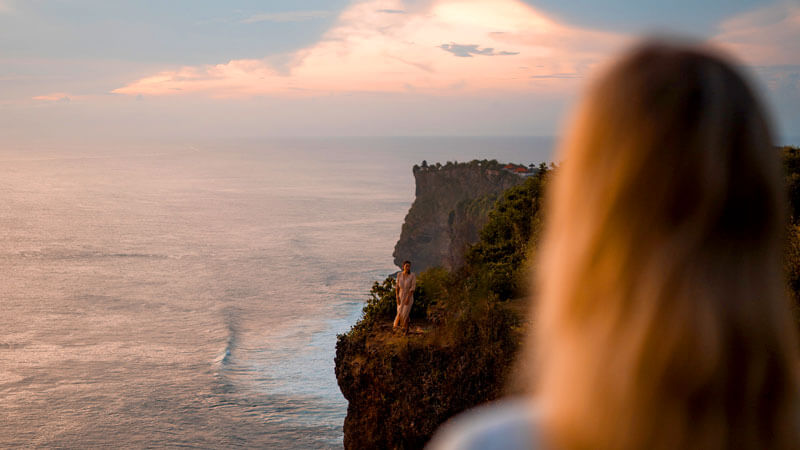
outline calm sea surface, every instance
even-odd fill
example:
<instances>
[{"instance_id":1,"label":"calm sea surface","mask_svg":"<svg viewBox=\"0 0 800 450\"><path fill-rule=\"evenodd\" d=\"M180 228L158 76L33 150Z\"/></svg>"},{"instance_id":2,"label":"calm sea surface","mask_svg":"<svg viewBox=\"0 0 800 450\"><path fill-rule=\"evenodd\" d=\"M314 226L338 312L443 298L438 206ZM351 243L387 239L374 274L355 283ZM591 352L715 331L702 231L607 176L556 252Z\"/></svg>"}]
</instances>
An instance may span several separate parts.
<instances>
[{"instance_id":1,"label":"calm sea surface","mask_svg":"<svg viewBox=\"0 0 800 450\"><path fill-rule=\"evenodd\" d=\"M552 140L540 138L362 138L226 141L136 145L48 145L0 149L0 447L197 447L340 448L347 404L339 392L333 370L335 337L356 322L371 283L394 271L391 254L414 194L413 163L485 158L536 164L551 157Z\"/></svg>"}]
</instances>

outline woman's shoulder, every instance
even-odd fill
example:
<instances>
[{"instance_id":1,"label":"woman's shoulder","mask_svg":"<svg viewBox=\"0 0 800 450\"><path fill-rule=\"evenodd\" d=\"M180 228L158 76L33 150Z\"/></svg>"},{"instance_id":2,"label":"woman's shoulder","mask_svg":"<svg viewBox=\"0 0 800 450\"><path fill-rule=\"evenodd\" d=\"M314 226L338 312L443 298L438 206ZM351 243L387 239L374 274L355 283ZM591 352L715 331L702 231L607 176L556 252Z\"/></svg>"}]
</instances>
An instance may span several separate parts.
<instances>
[{"instance_id":1,"label":"woman's shoulder","mask_svg":"<svg viewBox=\"0 0 800 450\"><path fill-rule=\"evenodd\" d=\"M444 424L437 432L426 448L430 450L470 450L474 449L503 450L530 449L542 449L540 431L538 425L540 421L538 410L529 399L520 398L516 399L506 399L475 408L459 415Z\"/></svg>"}]
</instances>

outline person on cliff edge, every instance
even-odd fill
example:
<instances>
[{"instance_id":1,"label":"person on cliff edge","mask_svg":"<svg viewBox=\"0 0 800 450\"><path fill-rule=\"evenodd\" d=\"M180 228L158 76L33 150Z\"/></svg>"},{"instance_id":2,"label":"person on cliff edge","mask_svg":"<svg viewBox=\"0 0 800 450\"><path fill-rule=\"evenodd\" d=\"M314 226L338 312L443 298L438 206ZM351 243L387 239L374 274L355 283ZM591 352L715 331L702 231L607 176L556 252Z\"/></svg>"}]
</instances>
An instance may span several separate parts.
<instances>
[{"instance_id":1,"label":"person on cliff edge","mask_svg":"<svg viewBox=\"0 0 800 450\"><path fill-rule=\"evenodd\" d=\"M397 275L396 290L397 314L393 324L393 331L400 329L406 334L408 333L410 320L409 316L414 299L413 295L416 285L416 279L415 274L411 272L411 261L404 261L402 266L403 270Z\"/></svg>"},{"instance_id":2,"label":"person on cliff edge","mask_svg":"<svg viewBox=\"0 0 800 450\"><path fill-rule=\"evenodd\" d=\"M768 117L758 96L741 73L741 64L705 44L648 41L629 51L592 84L557 155L562 162L549 185L544 233L537 251L535 279L536 305L532 313L531 342L524 378L533 393L517 401L504 400L468 413L445 425L429 446L429 450L594 449L634 450L643 449L800 449L800 383L797 327L787 293L782 263L787 204L778 151L773 145Z\"/></svg>"}]
</instances>

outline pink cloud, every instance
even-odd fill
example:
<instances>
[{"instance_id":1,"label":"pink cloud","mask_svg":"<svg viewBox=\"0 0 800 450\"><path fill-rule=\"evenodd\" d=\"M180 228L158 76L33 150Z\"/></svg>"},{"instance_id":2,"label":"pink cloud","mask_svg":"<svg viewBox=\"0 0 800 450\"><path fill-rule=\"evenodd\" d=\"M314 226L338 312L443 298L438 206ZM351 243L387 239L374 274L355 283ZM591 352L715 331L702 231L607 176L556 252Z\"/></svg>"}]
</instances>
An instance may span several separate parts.
<instances>
[{"instance_id":1,"label":"pink cloud","mask_svg":"<svg viewBox=\"0 0 800 450\"><path fill-rule=\"evenodd\" d=\"M61 92L53 93L42 95L32 97L33 100L47 102L60 102L67 103L73 100L76 97L69 94Z\"/></svg>"},{"instance_id":2,"label":"pink cloud","mask_svg":"<svg viewBox=\"0 0 800 450\"><path fill-rule=\"evenodd\" d=\"M286 89L285 82L285 77L281 76L264 61L260 60L233 60L228 63L198 67L186 66L174 71L165 71L144 78L112 92L116 93L138 95L173 95L185 93L202 92L206 93L213 97L237 97L269 92L279 92Z\"/></svg>"},{"instance_id":3,"label":"pink cloud","mask_svg":"<svg viewBox=\"0 0 800 450\"><path fill-rule=\"evenodd\" d=\"M341 13L335 25L315 45L292 54L288 70L279 72L265 60L233 60L225 64L183 67L176 70L167 70L132 82L112 92L120 94L154 96L196 94L212 97L283 96L316 95L338 92L402 92L411 90L439 95L470 92L530 92L569 89L589 68L626 41L626 37L613 33L588 30L557 22L518 0L435 0L422 8L409 8L400 0L363 0L353 4ZM401 15L390 11L405 11Z\"/></svg>"},{"instance_id":4,"label":"pink cloud","mask_svg":"<svg viewBox=\"0 0 800 450\"><path fill-rule=\"evenodd\" d=\"M721 23L719 27L719 32L712 40L730 51L749 64L757 66L800 65L800 4L786 3L779 2L773 5L735 16Z\"/></svg>"},{"instance_id":5,"label":"pink cloud","mask_svg":"<svg viewBox=\"0 0 800 450\"><path fill-rule=\"evenodd\" d=\"M777 129L785 135L798 135L797 123L800 116L800 40L800 4L781 2L730 18L720 24L719 33L712 41L729 51L752 68L766 90L766 97L774 110Z\"/></svg>"}]
</instances>

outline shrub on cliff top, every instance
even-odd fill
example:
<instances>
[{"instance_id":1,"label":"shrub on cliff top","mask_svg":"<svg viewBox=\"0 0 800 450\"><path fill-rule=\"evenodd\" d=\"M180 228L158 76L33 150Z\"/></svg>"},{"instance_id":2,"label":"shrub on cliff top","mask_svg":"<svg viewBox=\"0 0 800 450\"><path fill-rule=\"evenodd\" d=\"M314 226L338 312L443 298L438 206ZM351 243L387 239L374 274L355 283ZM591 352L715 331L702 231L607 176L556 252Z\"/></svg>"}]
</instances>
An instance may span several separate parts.
<instances>
[{"instance_id":1,"label":"shrub on cliff top","mask_svg":"<svg viewBox=\"0 0 800 450\"><path fill-rule=\"evenodd\" d=\"M396 312L396 281L394 277L390 276L385 279L382 283L374 282L365 305L362 310L362 317L358 324L371 324L380 321L392 320Z\"/></svg>"}]
</instances>

